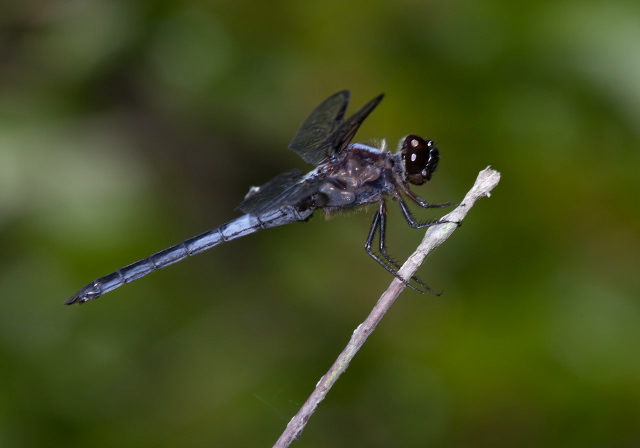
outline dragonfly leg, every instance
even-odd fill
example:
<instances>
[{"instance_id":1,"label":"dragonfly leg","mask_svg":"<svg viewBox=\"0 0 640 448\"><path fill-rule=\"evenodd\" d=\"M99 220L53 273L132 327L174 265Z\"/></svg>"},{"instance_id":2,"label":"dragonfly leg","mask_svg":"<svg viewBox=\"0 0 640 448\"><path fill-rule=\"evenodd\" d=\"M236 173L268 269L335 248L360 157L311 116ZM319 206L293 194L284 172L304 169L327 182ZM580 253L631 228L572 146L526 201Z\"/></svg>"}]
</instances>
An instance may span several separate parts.
<instances>
[{"instance_id":1,"label":"dragonfly leg","mask_svg":"<svg viewBox=\"0 0 640 448\"><path fill-rule=\"evenodd\" d=\"M435 204L431 204L427 202L423 199L418 196L408 188L402 188L402 190L410 199L421 207L426 208L439 208L451 206L458 205L457 203L451 202Z\"/></svg>"},{"instance_id":2,"label":"dragonfly leg","mask_svg":"<svg viewBox=\"0 0 640 448\"><path fill-rule=\"evenodd\" d=\"M435 225L449 223L454 223L460 226L462 222L457 222L442 220L436 220L420 222L415 219L404 200L397 194L396 198L403 214L403 215L410 226L414 228L424 228L429 227ZM450 202L446 204L432 204L427 208L438 207L442 207L452 205Z\"/></svg>"},{"instance_id":3,"label":"dragonfly leg","mask_svg":"<svg viewBox=\"0 0 640 448\"><path fill-rule=\"evenodd\" d=\"M399 275L400 265L386 252L386 206L385 201L381 201L379 209L375 214L369 234L365 244L365 248L368 254L388 271L408 286L418 292L423 294L428 291L438 296L441 294L428 287L421 279L413 275L409 281ZM372 244L377 229L379 237L379 242L378 246L379 254L372 250ZM414 286L411 282L412 280L420 286L418 287Z\"/></svg>"}]
</instances>

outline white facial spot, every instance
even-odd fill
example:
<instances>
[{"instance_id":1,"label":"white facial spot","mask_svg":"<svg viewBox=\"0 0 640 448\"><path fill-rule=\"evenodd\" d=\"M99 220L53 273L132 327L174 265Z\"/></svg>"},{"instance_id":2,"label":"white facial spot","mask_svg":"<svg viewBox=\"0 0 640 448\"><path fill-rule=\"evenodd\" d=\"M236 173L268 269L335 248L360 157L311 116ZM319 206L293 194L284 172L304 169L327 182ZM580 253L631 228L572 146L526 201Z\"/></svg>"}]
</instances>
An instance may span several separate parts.
<instances>
[{"instance_id":1,"label":"white facial spot","mask_svg":"<svg viewBox=\"0 0 640 448\"><path fill-rule=\"evenodd\" d=\"M410 143L412 147L418 147L419 143L418 140L414 139L412 139Z\"/></svg>"},{"instance_id":2,"label":"white facial spot","mask_svg":"<svg viewBox=\"0 0 640 448\"><path fill-rule=\"evenodd\" d=\"M417 154L411 154L411 162L415 162L417 159Z\"/></svg>"}]
</instances>

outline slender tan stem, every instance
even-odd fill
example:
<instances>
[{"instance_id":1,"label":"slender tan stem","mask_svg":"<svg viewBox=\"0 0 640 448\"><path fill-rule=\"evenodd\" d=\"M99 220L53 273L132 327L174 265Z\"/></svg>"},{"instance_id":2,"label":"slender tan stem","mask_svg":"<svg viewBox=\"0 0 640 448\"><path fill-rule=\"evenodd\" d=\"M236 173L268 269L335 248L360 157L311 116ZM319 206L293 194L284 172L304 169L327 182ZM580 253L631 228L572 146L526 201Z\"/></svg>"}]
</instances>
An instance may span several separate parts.
<instances>
[{"instance_id":1,"label":"slender tan stem","mask_svg":"<svg viewBox=\"0 0 640 448\"><path fill-rule=\"evenodd\" d=\"M313 392L298 412L288 424L285 430L273 448L284 448L289 447L293 440L299 438L307 422L317 407L340 376L346 369L357 352L399 295L407 285L396 277L389 287L383 294L364 322L357 327L346 347L336 360L327 373L321 378ZM413 276L428 254L445 241L455 230L478 199L485 196L490 196L490 192L498 183L500 179L500 173L488 167L480 172L474 185L457 208L442 218L445 223L429 227L423 240L417 249L409 258L399 271L401 277L407 279Z\"/></svg>"}]
</instances>

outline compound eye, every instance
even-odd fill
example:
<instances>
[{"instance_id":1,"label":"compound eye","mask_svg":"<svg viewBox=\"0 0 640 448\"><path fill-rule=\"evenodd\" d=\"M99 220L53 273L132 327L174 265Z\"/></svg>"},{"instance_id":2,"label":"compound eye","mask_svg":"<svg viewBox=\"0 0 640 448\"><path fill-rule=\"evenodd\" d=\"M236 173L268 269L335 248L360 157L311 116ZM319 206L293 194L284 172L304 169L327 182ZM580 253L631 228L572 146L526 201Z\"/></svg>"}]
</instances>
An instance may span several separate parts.
<instances>
[{"instance_id":1,"label":"compound eye","mask_svg":"<svg viewBox=\"0 0 640 448\"><path fill-rule=\"evenodd\" d=\"M411 184L421 185L430 180L433 173L437 167L439 159L439 153L432 140L427 140L415 135L409 135L404 139L401 151L404 163L407 179Z\"/></svg>"},{"instance_id":2,"label":"compound eye","mask_svg":"<svg viewBox=\"0 0 640 448\"><path fill-rule=\"evenodd\" d=\"M407 174L418 174L425 168L428 157L428 146L426 141L420 137L413 135L409 135L404 140L402 152L405 163L405 167Z\"/></svg>"}]
</instances>

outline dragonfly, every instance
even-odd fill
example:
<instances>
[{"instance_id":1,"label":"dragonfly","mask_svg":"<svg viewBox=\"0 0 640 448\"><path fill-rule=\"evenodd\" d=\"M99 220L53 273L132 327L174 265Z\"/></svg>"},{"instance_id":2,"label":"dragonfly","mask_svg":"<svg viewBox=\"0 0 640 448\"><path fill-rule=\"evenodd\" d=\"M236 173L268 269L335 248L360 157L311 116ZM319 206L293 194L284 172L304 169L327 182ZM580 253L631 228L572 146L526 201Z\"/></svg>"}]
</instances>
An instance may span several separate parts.
<instances>
[{"instance_id":1,"label":"dragonfly","mask_svg":"<svg viewBox=\"0 0 640 448\"><path fill-rule=\"evenodd\" d=\"M297 131L288 148L316 168L305 174L296 169L281 174L262 185L251 189L237 208L243 215L220 226L119 269L88 284L66 301L65 305L82 304L153 272L218 245L253 233L260 230L308 220L317 209L330 214L368 204L378 204L365 245L366 252L389 272L420 293L429 292L439 295L416 276L404 280L399 274L400 265L388 254L386 246L387 197L398 203L403 216L412 228L423 228L447 222L436 220L422 222L415 219L403 196L425 209L450 206L454 203L430 204L410 190L409 185L423 185L431 179L438 166L440 155L434 141L411 134L401 140L397 152L388 151L383 140L376 146L351 142L362 123L383 99L383 94L374 98L345 120L345 114L351 94L345 90L332 95L313 110ZM373 244L377 233L378 237L377 248Z\"/></svg>"}]
</instances>

